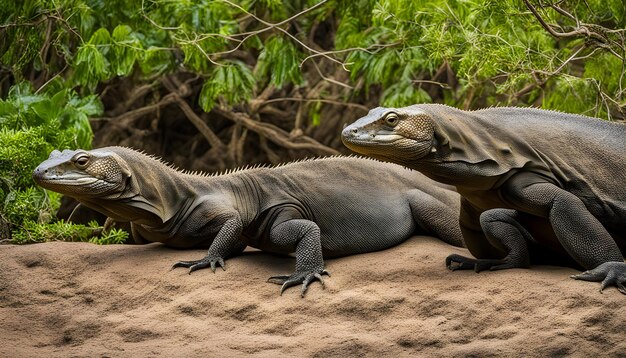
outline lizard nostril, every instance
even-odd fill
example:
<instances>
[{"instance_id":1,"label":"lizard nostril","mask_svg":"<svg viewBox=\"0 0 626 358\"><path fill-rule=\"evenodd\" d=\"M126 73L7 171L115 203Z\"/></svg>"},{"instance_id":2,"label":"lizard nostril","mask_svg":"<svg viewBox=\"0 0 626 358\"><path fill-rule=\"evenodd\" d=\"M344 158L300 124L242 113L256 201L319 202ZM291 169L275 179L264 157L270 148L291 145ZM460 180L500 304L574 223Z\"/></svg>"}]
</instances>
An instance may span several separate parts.
<instances>
[{"instance_id":1,"label":"lizard nostril","mask_svg":"<svg viewBox=\"0 0 626 358\"><path fill-rule=\"evenodd\" d=\"M358 129L357 128L353 128L351 131L353 135L356 135L358 133Z\"/></svg>"}]
</instances>

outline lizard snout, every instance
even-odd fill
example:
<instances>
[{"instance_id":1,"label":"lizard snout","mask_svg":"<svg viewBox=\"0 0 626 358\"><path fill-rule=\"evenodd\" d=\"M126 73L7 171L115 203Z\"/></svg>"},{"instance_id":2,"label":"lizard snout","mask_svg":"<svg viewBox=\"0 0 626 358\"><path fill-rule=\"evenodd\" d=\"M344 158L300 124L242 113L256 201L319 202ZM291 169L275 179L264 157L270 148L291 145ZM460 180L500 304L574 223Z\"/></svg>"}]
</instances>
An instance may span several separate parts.
<instances>
[{"instance_id":1,"label":"lizard snout","mask_svg":"<svg viewBox=\"0 0 626 358\"><path fill-rule=\"evenodd\" d=\"M359 134L359 130L357 127L353 126L346 126L342 131L342 137L347 138L353 138L358 136Z\"/></svg>"},{"instance_id":2,"label":"lizard snout","mask_svg":"<svg viewBox=\"0 0 626 358\"><path fill-rule=\"evenodd\" d=\"M45 165L40 165L33 171L32 176L33 179L37 184L41 185L44 181L54 179L60 175L59 170L53 167L52 168Z\"/></svg>"},{"instance_id":3,"label":"lizard snout","mask_svg":"<svg viewBox=\"0 0 626 358\"><path fill-rule=\"evenodd\" d=\"M43 180L45 179L45 177L48 172L48 170L39 166L33 171L32 176L33 180L38 183Z\"/></svg>"}]
</instances>

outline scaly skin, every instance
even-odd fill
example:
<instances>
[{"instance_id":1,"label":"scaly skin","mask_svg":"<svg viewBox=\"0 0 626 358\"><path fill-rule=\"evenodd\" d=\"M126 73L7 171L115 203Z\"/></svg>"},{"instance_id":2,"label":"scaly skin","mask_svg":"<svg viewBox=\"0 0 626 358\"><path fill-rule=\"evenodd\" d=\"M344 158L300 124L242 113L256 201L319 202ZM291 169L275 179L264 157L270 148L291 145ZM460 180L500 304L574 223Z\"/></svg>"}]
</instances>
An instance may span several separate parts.
<instances>
[{"instance_id":1,"label":"scaly skin","mask_svg":"<svg viewBox=\"0 0 626 358\"><path fill-rule=\"evenodd\" d=\"M620 184L620 179L626 171L625 125L583 116L528 108L493 108L475 111L464 111L441 105L417 105L403 108L377 108L342 131L343 143L355 152L415 169L435 180L455 186L462 197L460 219L465 243L475 259L452 255L446 259L449 269L493 270L529 266L532 260L547 263L559 263L568 258L589 271L573 278L604 281L603 286L614 284L625 294L626 266L623 256L626 251L626 186Z\"/></svg>"},{"instance_id":2,"label":"scaly skin","mask_svg":"<svg viewBox=\"0 0 626 358\"><path fill-rule=\"evenodd\" d=\"M181 248L209 246L207 256L199 260L177 262L173 267L187 267L190 272L209 267L215 272L217 266L225 268L224 260L240 253L248 246L275 253L296 253L296 271L290 275L272 277L269 281L282 285L281 294L287 288L301 283L303 296L309 284L326 274L323 258L370 252L385 249L400 243L416 233L432 234L453 245L462 246L462 237L458 223L459 196L454 190L400 166L357 157L336 157L296 162L272 168L256 168L240 170L226 174L209 176L180 172L154 158L124 147L109 147L92 150L56 151L32 173L35 181L43 187L69 196L117 221L130 221L133 237L140 242L161 242L169 246Z\"/></svg>"}]
</instances>

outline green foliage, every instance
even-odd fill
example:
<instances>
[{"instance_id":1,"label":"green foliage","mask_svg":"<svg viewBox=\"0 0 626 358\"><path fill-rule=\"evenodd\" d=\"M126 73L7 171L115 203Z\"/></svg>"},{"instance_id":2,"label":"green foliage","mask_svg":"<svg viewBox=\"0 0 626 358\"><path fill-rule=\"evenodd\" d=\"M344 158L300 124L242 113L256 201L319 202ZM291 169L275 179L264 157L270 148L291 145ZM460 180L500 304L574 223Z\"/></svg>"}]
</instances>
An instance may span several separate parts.
<instances>
[{"instance_id":1,"label":"green foliage","mask_svg":"<svg viewBox=\"0 0 626 358\"><path fill-rule=\"evenodd\" d=\"M235 60L231 61L224 65L215 67L212 72L211 76L204 84L200 93L199 101L202 109L209 112L220 96L228 104L236 104L241 102L250 98L255 84L255 80L250 68L243 63Z\"/></svg>"},{"instance_id":2,"label":"green foliage","mask_svg":"<svg viewBox=\"0 0 626 358\"><path fill-rule=\"evenodd\" d=\"M322 102L318 101L314 101L313 103L309 104L309 115L311 119L311 124L314 126L319 126L321 122L321 112Z\"/></svg>"},{"instance_id":3,"label":"green foliage","mask_svg":"<svg viewBox=\"0 0 626 358\"><path fill-rule=\"evenodd\" d=\"M42 224L32 220L26 220L22 226L22 230L18 231L13 234L12 242L18 244L23 244L54 241L89 242L100 245L107 244L123 244L128 238L128 233L122 230L114 228L105 233L101 233L102 229L96 222L91 222L87 225L69 223L62 220L47 224Z\"/></svg>"},{"instance_id":4,"label":"green foliage","mask_svg":"<svg viewBox=\"0 0 626 358\"><path fill-rule=\"evenodd\" d=\"M605 88L608 93L620 91L618 80L622 74L625 64L621 62L618 58L608 53L604 53L592 58L585 64L584 71L584 77L596 80L601 87Z\"/></svg>"},{"instance_id":5,"label":"green foliage","mask_svg":"<svg viewBox=\"0 0 626 358\"><path fill-rule=\"evenodd\" d=\"M18 243L55 240L70 232L74 235L67 238L86 238L84 230L67 223L51 223L60 204L60 194L43 190L35 185L32 179L32 172L39 163L46 159L53 149L78 148L91 148L92 133L88 118L102 113L102 105L95 95L81 97L61 83L52 81L48 87L35 93L28 82L19 83L11 88L6 99L0 101L0 180L0 214L12 229L13 241ZM120 233L114 233L99 239L105 242L118 240Z\"/></svg>"},{"instance_id":6,"label":"green foliage","mask_svg":"<svg viewBox=\"0 0 626 358\"><path fill-rule=\"evenodd\" d=\"M259 56L255 71L259 79L264 82L269 76L269 83L279 88L288 83L301 84L303 80L299 65L301 60L301 56L296 48L292 43L280 36L273 36L265 42L264 47Z\"/></svg>"},{"instance_id":7,"label":"green foliage","mask_svg":"<svg viewBox=\"0 0 626 358\"><path fill-rule=\"evenodd\" d=\"M565 33L587 23L593 31L604 27L605 43L596 46L593 38L578 36L555 38L544 29L522 1L458 0L391 0L327 1L323 5L276 28L267 27L270 22L276 23L317 5L319 1L252 0L229 1L211 0L189 1L154 0L139 1L63 0L55 1L27 0L21 3L13 2L0 11L6 25L0 31L6 41L0 45L2 63L8 64L16 78L23 78L22 71L30 67L55 73L66 66L70 87L81 85L86 93L95 93L98 85L119 76L131 76L138 67L147 78L182 69L199 74L205 80L198 100L203 109L208 110L220 99L227 105L239 104L267 85L283 88L290 84L301 85L305 83L300 61L312 55L307 61L320 62L323 57L312 52L316 46L304 40L318 23L331 21L336 30L331 34L337 54L328 55L350 69L350 79L358 91L382 90L380 102L399 106L421 101L444 101L452 105L469 107L490 104L538 104L555 108L559 100L542 101L543 95L559 86L555 93L564 94L572 81L570 77L595 79L595 92L585 96L587 108L595 108L600 102L621 112L626 103L623 51L618 45L626 27L626 11L622 0L550 2L530 1L547 23ZM441 70L448 66L455 78L438 98L429 98L422 80L440 81ZM551 7L559 6L577 18L578 22ZM251 56L244 60L236 53L248 51ZM529 86L537 87L520 95L519 91ZM217 82L220 78L232 80L225 84ZM605 108L597 113L609 115ZM248 75L254 68L255 79ZM605 62L608 71L601 71Z\"/></svg>"},{"instance_id":8,"label":"green foliage","mask_svg":"<svg viewBox=\"0 0 626 358\"><path fill-rule=\"evenodd\" d=\"M387 107L401 107L407 105L407 103L426 103L431 102L431 99L427 92L408 81L401 81L386 88L382 95L383 99L381 105Z\"/></svg>"},{"instance_id":9,"label":"green foliage","mask_svg":"<svg viewBox=\"0 0 626 358\"><path fill-rule=\"evenodd\" d=\"M279 105L280 97L306 99L303 122L321 126L327 103L369 100L385 106L399 107L421 102L443 102L457 107L472 108L496 105L529 105L612 118L626 119L626 65L623 39L626 35L626 9L622 0L529 1L551 30L564 34L553 37L522 1L464 0L366 0L346 1L294 0L152 0L134 1L112 0L25 0L8 2L0 8L0 92L0 213L19 231L28 222L43 223L51 218L59 199L33 188L30 171L54 149L90 147L92 134L88 119L104 111L98 97L115 92L115 85L124 82L136 87L160 82L154 79L174 74L191 81L185 84L203 111L210 111L217 103L247 111L243 104L259 93L267 94ZM280 125L289 126L285 117Z\"/></svg>"},{"instance_id":10,"label":"green foliage","mask_svg":"<svg viewBox=\"0 0 626 358\"><path fill-rule=\"evenodd\" d=\"M0 128L0 141L2 145L0 148L0 177L12 187L23 188L33 185L31 175L33 168L46 157L44 153L49 153L52 149L50 144L45 140L43 127L36 127L18 131L5 128Z\"/></svg>"},{"instance_id":11,"label":"green foliage","mask_svg":"<svg viewBox=\"0 0 626 358\"><path fill-rule=\"evenodd\" d=\"M47 205L47 199L43 191L32 186L22 190L14 190L9 192L4 200L3 214L6 220L11 223L19 223L28 220L34 221L38 219L40 212Z\"/></svg>"},{"instance_id":12,"label":"green foliage","mask_svg":"<svg viewBox=\"0 0 626 358\"><path fill-rule=\"evenodd\" d=\"M78 84L87 86L92 92L97 84L114 76L125 76L130 74L136 62L149 55L144 53L142 44L130 26L126 25L118 25L113 31L111 35L106 28L100 28L91 36L90 40L78 49L74 62L74 80ZM170 59L165 58L166 61Z\"/></svg>"},{"instance_id":13,"label":"green foliage","mask_svg":"<svg viewBox=\"0 0 626 358\"><path fill-rule=\"evenodd\" d=\"M561 76L554 81L551 85L552 91L547 93L542 103L544 108L549 109L554 109L567 112L580 113L592 116L602 114L600 113L591 111L592 107L588 106L590 101L595 100L597 84L594 80L588 79L583 79L576 77L571 77ZM600 107L596 109L600 111L604 109Z\"/></svg>"},{"instance_id":14,"label":"green foliage","mask_svg":"<svg viewBox=\"0 0 626 358\"><path fill-rule=\"evenodd\" d=\"M73 148L80 147L88 149L91 147L92 133L88 117L101 114L102 106L96 96L78 97L76 93L68 89L63 89L57 92L34 93L29 84L25 82L13 86L5 100L0 100L0 140L3 144L0 148L0 178L11 183L12 188L23 189L33 185L31 174L35 166L45 159L52 150L60 148Z\"/></svg>"},{"instance_id":15,"label":"green foliage","mask_svg":"<svg viewBox=\"0 0 626 358\"><path fill-rule=\"evenodd\" d=\"M446 66L451 68L460 86L446 90L442 99L454 106L470 105L473 98L482 102L477 105L521 103L518 91L530 85L535 85L537 90L525 92L527 104L540 99L537 93L545 90L541 87L546 83L545 92L549 100L540 103L543 107L583 113L612 97L623 107L626 103L624 91L618 89L625 87L624 61L618 57L622 52L616 44L612 51L598 51L581 37L554 38L540 24L521 1L513 2L458 0L453 1L433 0L382 0L374 2L369 13L357 8L344 8L336 36L337 49L368 48L368 51L351 51L346 60L351 66L353 81L364 77L366 88L380 84L384 89L381 100L383 104L406 105L430 99L418 88L421 79L430 79ZM602 34L615 37L613 44L620 43L618 30L623 37L626 18L623 1L615 0L607 3L602 1L578 1L557 3L579 19L581 23L600 24L610 30ZM541 8L536 1L531 1L548 23L561 25L559 31L568 32L578 25L575 21L549 7ZM573 87L579 92L573 96L568 96L567 91ZM478 89L482 96L470 97L466 96ZM580 62L584 60L585 72L580 74ZM578 101L571 107L569 100L576 97ZM582 60L571 61L576 53ZM597 114L604 115L603 110L597 109Z\"/></svg>"},{"instance_id":16,"label":"green foliage","mask_svg":"<svg viewBox=\"0 0 626 358\"><path fill-rule=\"evenodd\" d=\"M122 230L113 228L108 231L103 233L99 236L95 236L90 239L89 238L89 242L100 245L115 244L121 244L125 243L129 236L128 232Z\"/></svg>"}]
</instances>

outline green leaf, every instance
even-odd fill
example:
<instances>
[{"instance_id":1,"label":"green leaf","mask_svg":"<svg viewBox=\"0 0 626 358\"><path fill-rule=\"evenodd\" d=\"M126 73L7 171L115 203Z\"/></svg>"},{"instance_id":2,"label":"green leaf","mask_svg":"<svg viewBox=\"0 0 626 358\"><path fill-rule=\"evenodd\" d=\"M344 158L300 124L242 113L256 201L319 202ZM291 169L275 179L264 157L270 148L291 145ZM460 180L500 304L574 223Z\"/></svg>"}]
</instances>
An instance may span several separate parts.
<instances>
[{"instance_id":1,"label":"green leaf","mask_svg":"<svg viewBox=\"0 0 626 358\"><path fill-rule=\"evenodd\" d=\"M32 85L28 82L21 82L12 87L9 91L8 97L15 105L19 111L28 111L29 107L34 103L44 100L43 95L33 94Z\"/></svg>"},{"instance_id":2,"label":"green leaf","mask_svg":"<svg viewBox=\"0 0 626 358\"><path fill-rule=\"evenodd\" d=\"M72 97L68 103L79 111L90 117L98 116L102 115L104 109L102 103L97 95L90 95L82 98L76 96Z\"/></svg>"},{"instance_id":3,"label":"green leaf","mask_svg":"<svg viewBox=\"0 0 626 358\"><path fill-rule=\"evenodd\" d=\"M120 229L113 228L108 231L103 233L102 233L100 237L95 237L89 240L89 242L100 245L115 244L122 244L129 238L129 233L125 231Z\"/></svg>"},{"instance_id":4,"label":"green leaf","mask_svg":"<svg viewBox=\"0 0 626 358\"><path fill-rule=\"evenodd\" d=\"M110 45L111 41L111 36L109 32L106 28L99 28L90 38L90 39L87 44L96 45Z\"/></svg>"},{"instance_id":5,"label":"green leaf","mask_svg":"<svg viewBox=\"0 0 626 358\"><path fill-rule=\"evenodd\" d=\"M622 61L610 53L604 53L588 60L584 68L584 77L596 79L603 90L608 93L611 93L619 91L620 84L620 80L622 81L621 86L626 87L626 78L620 76L626 63L622 63Z\"/></svg>"},{"instance_id":6,"label":"green leaf","mask_svg":"<svg viewBox=\"0 0 626 358\"><path fill-rule=\"evenodd\" d=\"M18 114L18 110L14 104L8 101L4 101L0 99L0 126L7 122L11 120L11 118L15 118Z\"/></svg>"},{"instance_id":7,"label":"green leaf","mask_svg":"<svg viewBox=\"0 0 626 358\"><path fill-rule=\"evenodd\" d=\"M199 103L201 107L205 112L209 112L214 106L219 95L225 92L225 86L220 82L213 79L207 79L204 83L199 96Z\"/></svg>"},{"instance_id":8,"label":"green leaf","mask_svg":"<svg viewBox=\"0 0 626 358\"><path fill-rule=\"evenodd\" d=\"M314 126L319 126L321 122L321 112L322 102L320 101L314 101L313 103L309 105L309 116L311 120L311 124Z\"/></svg>"},{"instance_id":9,"label":"green leaf","mask_svg":"<svg viewBox=\"0 0 626 358\"><path fill-rule=\"evenodd\" d=\"M250 98L254 89L255 80L250 69L243 62L234 60L235 61L227 61L225 65L215 67L210 78L206 80L200 92L199 103L203 110L207 112L211 110L220 97L229 105L240 103Z\"/></svg>"},{"instance_id":10,"label":"green leaf","mask_svg":"<svg viewBox=\"0 0 626 358\"><path fill-rule=\"evenodd\" d=\"M109 78L110 72L110 67L109 63L103 54L93 45L87 44L81 47L80 47L75 58L74 67L74 79L78 84L88 86L91 90L95 90L95 86L101 81Z\"/></svg>"},{"instance_id":11,"label":"green leaf","mask_svg":"<svg viewBox=\"0 0 626 358\"><path fill-rule=\"evenodd\" d=\"M410 81L401 81L386 88L382 95L381 105L385 107L393 107L397 108L420 103L429 103L433 101L428 94L422 89L417 87Z\"/></svg>"},{"instance_id":12,"label":"green leaf","mask_svg":"<svg viewBox=\"0 0 626 358\"><path fill-rule=\"evenodd\" d=\"M60 91L50 98L32 104L32 108L33 110L41 120L40 122L36 123L32 123L32 125L40 125L55 119L59 116L63 109L69 89L65 89Z\"/></svg>"},{"instance_id":13,"label":"green leaf","mask_svg":"<svg viewBox=\"0 0 626 358\"><path fill-rule=\"evenodd\" d=\"M171 52L167 49L162 49L154 47L150 47L144 51L139 64L144 75L157 75L167 71L174 66L174 58Z\"/></svg>"},{"instance_id":14,"label":"green leaf","mask_svg":"<svg viewBox=\"0 0 626 358\"><path fill-rule=\"evenodd\" d=\"M112 38L115 43L113 50L114 58L110 61L113 65L114 71L118 76L126 76L131 72L136 61L140 56L140 51L142 50L142 46L139 40L135 37L131 28L126 25L119 25L113 30Z\"/></svg>"},{"instance_id":15,"label":"green leaf","mask_svg":"<svg viewBox=\"0 0 626 358\"><path fill-rule=\"evenodd\" d=\"M592 107L588 105L591 101L595 99L597 95L596 91L595 80L591 79L585 79L569 76L559 76L550 81L548 86L549 90L546 90L544 99L542 103L542 108L558 110L573 113L580 113L598 117L598 113L591 113Z\"/></svg>"},{"instance_id":16,"label":"green leaf","mask_svg":"<svg viewBox=\"0 0 626 358\"><path fill-rule=\"evenodd\" d=\"M267 40L264 47L259 56L255 71L258 78L263 79L269 77L269 83L279 88L281 88L288 83L292 83L297 85L302 84L303 80L299 65L302 59L301 55L295 47L292 42L286 40L279 36L274 36Z\"/></svg>"}]
</instances>

